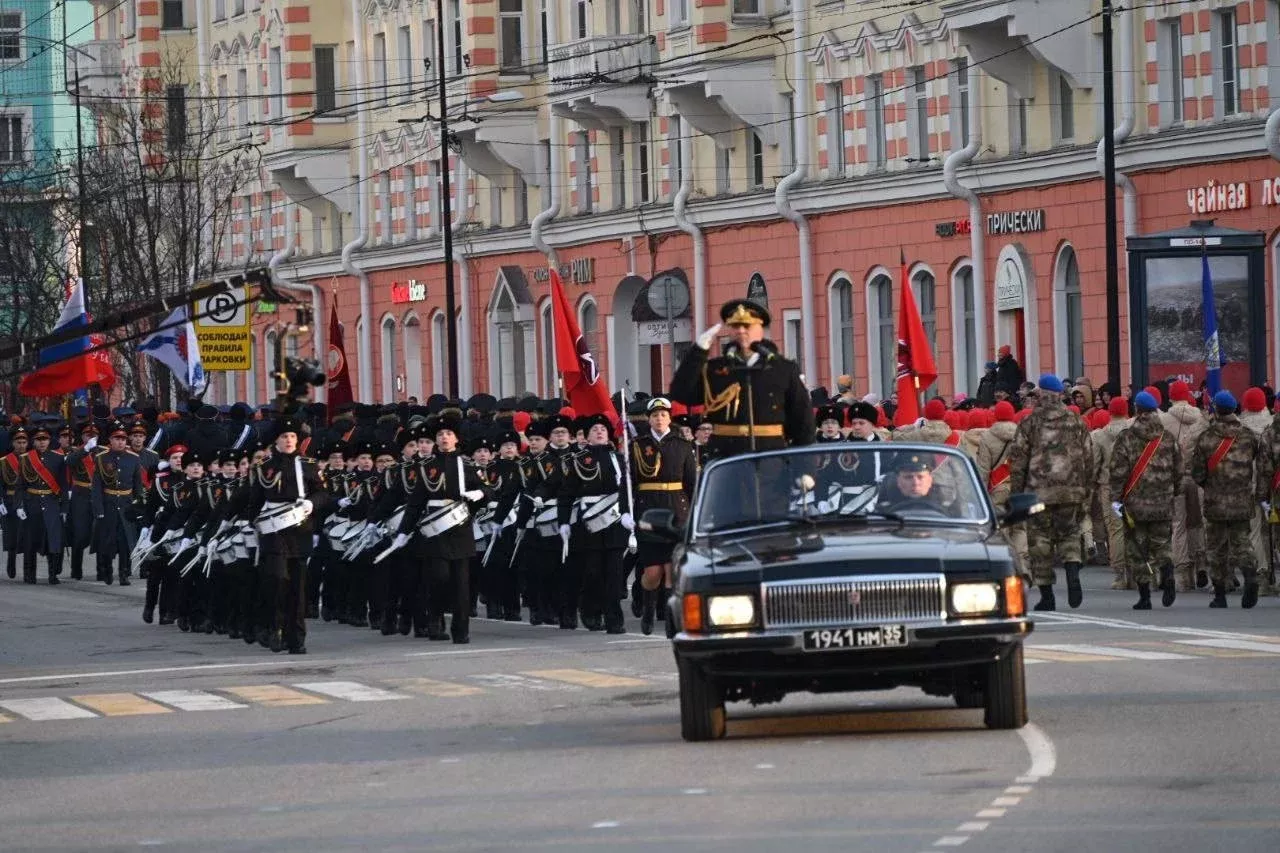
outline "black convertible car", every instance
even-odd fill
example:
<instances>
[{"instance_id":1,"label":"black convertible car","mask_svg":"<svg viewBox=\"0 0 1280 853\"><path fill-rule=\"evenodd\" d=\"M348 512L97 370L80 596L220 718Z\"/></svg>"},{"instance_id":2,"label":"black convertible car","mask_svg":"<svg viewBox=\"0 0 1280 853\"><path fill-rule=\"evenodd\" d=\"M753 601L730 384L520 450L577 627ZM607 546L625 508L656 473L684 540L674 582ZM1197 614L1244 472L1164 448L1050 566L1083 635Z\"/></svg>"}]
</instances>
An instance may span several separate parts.
<instances>
[{"instance_id":1,"label":"black convertible car","mask_svg":"<svg viewBox=\"0 0 1280 853\"><path fill-rule=\"evenodd\" d=\"M946 446L885 443L840 443L755 454L716 461L706 467L686 530L675 528L670 511L653 509L641 518L642 531L679 540L674 559L676 575L667 623L679 671L682 735L689 741L723 737L726 701L777 702L789 693L881 690L914 684L930 695L952 696L959 708L985 708L985 723L992 728L1019 728L1027 722L1022 640L1034 627L1025 617L1023 584L1001 529L1044 509L1034 495L1014 495L1003 514L994 509L970 459Z\"/></svg>"}]
</instances>

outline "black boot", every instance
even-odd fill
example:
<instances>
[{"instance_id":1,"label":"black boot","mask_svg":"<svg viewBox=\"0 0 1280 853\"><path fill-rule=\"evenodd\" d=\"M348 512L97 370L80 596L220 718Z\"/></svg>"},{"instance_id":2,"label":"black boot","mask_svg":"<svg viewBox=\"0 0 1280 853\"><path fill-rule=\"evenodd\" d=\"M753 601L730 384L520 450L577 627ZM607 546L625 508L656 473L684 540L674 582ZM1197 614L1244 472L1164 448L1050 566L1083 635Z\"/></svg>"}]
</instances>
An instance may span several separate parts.
<instances>
[{"instance_id":1,"label":"black boot","mask_svg":"<svg viewBox=\"0 0 1280 853\"><path fill-rule=\"evenodd\" d=\"M1170 563L1161 568L1160 573L1160 587L1162 591L1162 606L1167 607L1171 606L1176 600L1176 584L1174 576L1174 568Z\"/></svg>"},{"instance_id":2,"label":"black boot","mask_svg":"<svg viewBox=\"0 0 1280 853\"><path fill-rule=\"evenodd\" d=\"M48 585L59 585L61 582L57 574L56 574L51 571L48 577Z\"/></svg>"},{"instance_id":3,"label":"black boot","mask_svg":"<svg viewBox=\"0 0 1280 853\"><path fill-rule=\"evenodd\" d=\"M656 619L657 591L642 590L640 603L642 608L641 623L640 623L642 634L647 636L652 634L655 620Z\"/></svg>"},{"instance_id":4,"label":"black boot","mask_svg":"<svg viewBox=\"0 0 1280 853\"><path fill-rule=\"evenodd\" d=\"M152 624L154 617L154 605L149 605L144 608L142 616L143 621L148 624Z\"/></svg>"},{"instance_id":5,"label":"black boot","mask_svg":"<svg viewBox=\"0 0 1280 853\"><path fill-rule=\"evenodd\" d=\"M633 615L637 618L643 618L645 603L644 597L646 593L638 577L633 583L631 587L631 608Z\"/></svg>"},{"instance_id":6,"label":"black boot","mask_svg":"<svg viewBox=\"0 0 1280 853\"><path fill-rule=\"evenodd\" d=\"M1226 598L1226 587L1224 583L1213 583L1214 596L1209 605L1210 608L1227 608L1228 604Z\"/></svg>"},{"instance_id":7,"label":"black boot","mask_svg":"<svg viewBox=\"0 0 1280 853\"><path fill-rule=\"evenodd\" d=\"M1251 609L1257 604L1259 595L1259 584L1256 579L1246 578L1243 588L1241 607L1244 609Z\"/></svg>"},{"instance_id":8,"label":"black boot","mask_svg":"<svg viewBox=\"0 0 1280 853\"><path fill-rule=\"evenodd\" d=\"M398 619L397 629L399 634L403 636L408 636L412 629L412 617L406 614L401 614Z\"/></svg>"},{"instance_id":9,"label":"black boot","mask_svg":"<svg viewBox=\"0 0 1280 853\"><path fill-rule=\"evenodd\" d=\"M179 616L177 620L177 625L180 631L185 633L191 631L191 626L189 620L184 616Z\"/></svg>"},{"instance_id":10,"label":"black boot","mask_svg":"<svg viewBox=\"0 0 1280 853\"><path fill-rule=\"evenodd\" d=\"M1209 578L1207 572L1202 569L1196 571L1195 576L1195 585L1197 589L1201 589L1206 588L1209 584Z\"/></svg>"},{"instance_id":11,"label":"black boot","mask_svg":"<svg viewBox=\"0 0 1280 853\"><path fill-rule=\"evenodd\" d=\"M274 653L279 653L285 650L285 644L282 630L271 631L269 642L269 649Z\"/></svg>"},{"instance_id":12,"label":"black boot","mask_svg":"<svg viewBox=\"0 0 1280 853\"><path fill-rule=\"evenodd\" d=\"M1071 608L1078 608L1082 602L1083 594L1080 579L1081 563L1066 563L1064 566L1068 595L1068 603Z\"/></svg>"},{"instance_id":13,"label":"black boot","mask_svg":"<svg viewBox=\"0 0 1280 853\"><path fill-rule=\"evenodd\" d=\"M394 613L385 613L381 621L380 628L380 633L384 636L393 636L396 632L397 628Z\"/></svg>"},{"instance_id":14,"label":"black boot","mask_svg":"<svg viewBox=\"0 0 1280 853\"><path fill-rule=\"evenodd\" d=\"M1133 610L1151 610L1152 606L1150 594L1151 590L1149 583L1138 583L1139 598L1138 602L1133 605Z\"/></svg>"},{"instance_id":15,"label":"black boot","mask_svg":"<svg viewBox=\"0 0 1280 853\"><path fill-rule=\"evenodd\" d=\"M1047 612L1051 612L1056 610L1056 602L1053 585L1049 584L1037 586L1040 593L1040 599L1033 609L1036 611Z\"/></svg>"}]
</instances>

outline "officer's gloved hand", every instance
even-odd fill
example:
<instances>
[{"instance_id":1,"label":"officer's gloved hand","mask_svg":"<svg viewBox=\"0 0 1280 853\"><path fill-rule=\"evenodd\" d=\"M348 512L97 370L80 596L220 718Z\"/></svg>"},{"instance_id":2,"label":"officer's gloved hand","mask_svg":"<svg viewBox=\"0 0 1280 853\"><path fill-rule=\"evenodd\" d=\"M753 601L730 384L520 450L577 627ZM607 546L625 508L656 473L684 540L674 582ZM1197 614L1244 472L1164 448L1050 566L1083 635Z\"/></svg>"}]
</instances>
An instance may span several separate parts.
<instances>
[{"instance_id":1,"label":"officer's gloved hand","mask_svg":"<svg viewBox=\"0 0 1280 853\"><path fill-rule=\"evenodd\" d=\"M1117 517L1121 517L1123 514L1123 504L1119 502L1113 502L1111 506L1114 513Z\"/></svg>"},{"instance_id":2,"label":"officer's gloved hand","mask_svg":"<svg viewBox=\"0 0 1280 853\"><path fill-rule=\"evenodd\" d=\"M538 496L532 496L532 504L535 510L539 510L543 508L544 504L544 499Z\"/></svg>"},{"instance_id":3,"label":"officer's gloved hand","mask_svg":"<svg viewBox=\"0 0 1280 853\"><path fill-rule=\"evenodd\" d=\"M0 518L7 517L8 513L8 509L6 505L2 502L0 502Z\"/></svg>"},{"instance_id":4,"label":"officer's gloved hand","mask_svg":"<svg viewBox=\"0 0 1280 853\"><path fill-rule=\"evenodd\" d=\"M352 502L351 498L347 497L343 497L337 502L339 509L345 509L349 507Z\"/></svg>"},{"instance_id":5,"label":"officer's gloved hand","mask_svg":"<svg viewBox=\"0 0 1280 853\"><path fill-rule=\"evenodd\" d=\"M312 540L312 547L314 548L318 547L319 543L319 535L313 535Z\"/></svg>"},{"instance_id":6,"label":"officer's gloved hand","mask_svg":"<svg viewBox=\"0 0 1280 853\"><path fill-rule=\"evenodd\" d=\"M558 530L559 534L562 539L567 540L570 538L571 530L570 525L566 524L560 524Z\"/></svg>"},{"instance_id":7,"label":"officer's gloved hand","mask_svg":"<svg viewBox=\"0 0 1280 853\"><path fill-rule=\"evenodd\" d=\"M314 509L314 506L312 501L308 499L304 499L301 501L301 505L308 514L312 513Z\"/></svg>"},{"instance_id":8,"label":"officer's gloved hand","mask_svg":"<svg viewBox=\"0 0 1280 853\"><path fill-rule=\"evenodd\" d=\"M1271 502L1265 500L1260 502L1261 507L1264 515L1270 515L1272 507Z\"/></svg>"},{"instance_id":9,"label":"officer's gloved hand","mask_svg":"<svg viewBox=\"0 0 1280 853\"><path fill-rule=\"evenodd\" d=\"M392 548L397 549L404 547L410 541L410 535L406 533L398 533L394 538L392 542Z\"/></svg>"},{"instance_id":10,"label":"officer's gloved hand","mask_svg":"<svg viewBox=\"0 0 1280 853\"><path fill-rule=\"evenodd\" d=\"M704 331L699 335L696 342L698 347L708 352L718 333L722 327L722 323L718 323Z\"/></svg>"},{"instance_id":11,"label":"officer's gloved hand","mask_svg":"<svg viewBox=\"0 0 1280 853\"><path fill-rule=\"evenodd\" d=\"M464 491L462 497L469 502L476 502L482 500L484 497L484 491L477 489Z\"/></svg>"},{"instance_id":12,"label":"officer's gloved hand","mask_svg":"<svg viewBox=\"0 0 1280 853\"><path fill-rule=\"evenodd\" d=\"M16 510L16 514L19 519L24 521L28 518L24 508L20 507Z\"/></svg>"},{"instance_id":13,"label":"officer's gloved hand","mask_svg":"<svg viewBox=\"0 0 1280 853\"><path fill-rule=\"evenodd\" d=\"M634 530L636 526L634 518L631 513L623 513L620 518L620 522L623 528L629 532Z\"/></svg>"}]
</instances>

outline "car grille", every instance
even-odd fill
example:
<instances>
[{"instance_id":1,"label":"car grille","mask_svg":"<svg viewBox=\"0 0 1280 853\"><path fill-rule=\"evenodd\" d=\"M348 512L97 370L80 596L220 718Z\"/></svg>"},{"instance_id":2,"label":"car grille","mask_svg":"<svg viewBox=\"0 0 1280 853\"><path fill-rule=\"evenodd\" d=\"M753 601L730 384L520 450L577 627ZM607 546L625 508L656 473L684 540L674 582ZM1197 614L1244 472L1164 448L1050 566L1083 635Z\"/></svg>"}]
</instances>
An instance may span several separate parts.
<instances>
[{"instance_id":1,"label":"car grille","mask_svg":"<svg viewBox=\"0 0 1280 853\"><path fill-rule=\"evenodd\" d=\"M946 619L946 582L944 575L887 575L855 578L833 578L767 583L763 585L763 609L765 626L771 628L838 626Z\"/></svg>"}]
</instances>

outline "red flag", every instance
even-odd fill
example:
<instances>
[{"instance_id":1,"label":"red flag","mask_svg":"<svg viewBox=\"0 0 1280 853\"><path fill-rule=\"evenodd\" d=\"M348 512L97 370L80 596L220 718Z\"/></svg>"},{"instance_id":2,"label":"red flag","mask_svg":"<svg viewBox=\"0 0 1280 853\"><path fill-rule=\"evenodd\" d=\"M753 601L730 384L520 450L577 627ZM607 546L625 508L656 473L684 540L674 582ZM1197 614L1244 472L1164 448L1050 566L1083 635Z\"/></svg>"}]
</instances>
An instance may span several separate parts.
<instances>
[{"instance_id":1,"label":"red flag","mask_svg":"<svg viewBox=\"0 0 1280 853\"><path fill-rule=\"evenodd\" d=\"M897 382L898 405L895 415L895 427L910 424L920 417L919 393L937 381L937 369L918 310L910 284L905 256L901 256L901 290L897 353Z\"/></svg>"},{"instance_id":2,"label":"red flag","mask_svg":"<svg viewBox=\"0 0 1280 853\"><path fill-rule=\"evenodd\" d=\"M331 312L328 339L328 348L326 360L327 389L328 395L327 400L330 411L341 405L353 402L353 394L348 365L346 361L342 330L338 320L336 305L331 299Z\"/></svg>"},{"instance_id":3,"label":"red flag","mask_svg":"<svg viewBox=\"0 0 1280 853\"><path fill-rule=\"evenodd\" d=\"M566 398L580 417L606 413L617 424L617 416L609 393L601 379L595 359L588 349L564 290L557 272L554 268L550 270L551 291L553 310L557 368L563 377Z\"/></svg>"}]
</instances>

